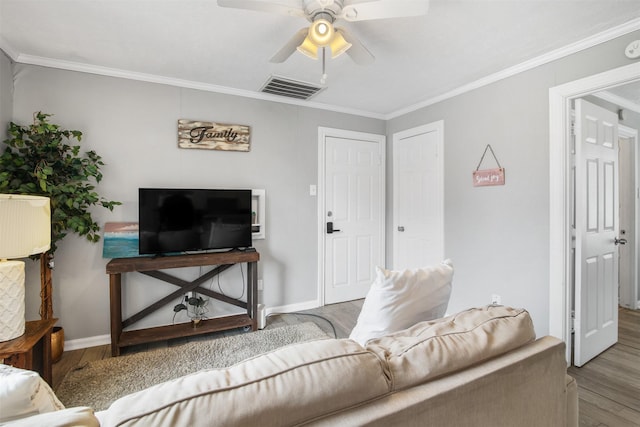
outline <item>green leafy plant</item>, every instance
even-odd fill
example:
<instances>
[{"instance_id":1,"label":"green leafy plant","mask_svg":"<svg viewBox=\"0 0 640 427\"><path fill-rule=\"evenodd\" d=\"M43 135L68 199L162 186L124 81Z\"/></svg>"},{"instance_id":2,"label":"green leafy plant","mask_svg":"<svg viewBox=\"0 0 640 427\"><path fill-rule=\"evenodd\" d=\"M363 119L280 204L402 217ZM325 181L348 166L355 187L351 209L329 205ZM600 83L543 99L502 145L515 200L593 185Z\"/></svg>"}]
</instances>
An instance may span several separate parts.
<instances>
[{"instance_id":1,"label":"green leafy plant","mask_svg":"<svg viewBox=\"0 0 640 427\"><path fill-rule=\"evenodd\" d=\"M208 313L208 309L207 307L209 300L202 297L198 295L194 292L191 297L185 296L184 301L174 306L174 321L177 314L182 311L186 311L189 318L197 324L197 323L206 318L206 313Z\"/></svg>"},{"instance_id":2,"label":"green leafy plant","mask_svg":"<svg viewBox=\"0 0 640 427\"><path fill-rule=\"evenodd\" d=\"M7 146L0 158L0 193L29 194L50 197L52 217L51 255L55 252L58 244L70 231L86 237L90 242L98 242L100 227L91 214L90 208L97 205L111 210L122 203L103 198L95 190L94 182L99 183L103 176L100 169L104 164L101 158L94 150L81 154L79 145L74 145L73 140L81 141L82 132L75 130L66 130L55 124L50 123L49 118L53 115L35 112L33 124L24 127L11 122L8 129L9 138L3 142Z\"/></svg>"},{"instance_id":3,"label":"green leafy plant","mask_svg":"<svg viewBox=\"0 0 640 427\"><path fill-rule=\"evenodd\" d=\"M33 124L24 127L12 122L8 126L9 138L4 141L6 147L0 156L0 193L37 195L49 197L51 205L51 248L47 253L35 258L40 258L41 272L41 303L40 314L43 319L53 318L53 305L52 280L53 256L60 242L70 231L86 237L90 242L97 242L100 238L99 233L100 227L92 217L90 208L96 205L112 210L119 202L106 200L97 194L93 182L98 183L102 178L100 167L104 165L101 158L94 150L81 154L79 145L73 143L73 139L81 142L82 132L75 130L66 130L55 124L49 122L50 114L35 112Z\"/></svg>"}]
</instances>

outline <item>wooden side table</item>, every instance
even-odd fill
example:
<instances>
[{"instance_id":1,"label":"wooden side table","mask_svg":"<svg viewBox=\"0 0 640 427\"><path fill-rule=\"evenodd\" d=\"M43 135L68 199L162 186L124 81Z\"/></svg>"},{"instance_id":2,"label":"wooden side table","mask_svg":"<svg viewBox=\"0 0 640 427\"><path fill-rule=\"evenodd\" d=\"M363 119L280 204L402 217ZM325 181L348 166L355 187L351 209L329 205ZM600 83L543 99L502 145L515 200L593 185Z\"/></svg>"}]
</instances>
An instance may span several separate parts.
<instances>
[{"instance_id":1,"label":"wooden side table","mask_svg":"<svg viewBox=\"0 0 640 427\"><path fill-rule=\"evenodd\" d=\"M37 371L48 384L52 386L51 334L54 326L58 319L49 319L26 322L25 334L12 340L6 341L0 343L0 359L4 359L3 363L9 365L19 368Z\"/></svg>"}]
</instances>

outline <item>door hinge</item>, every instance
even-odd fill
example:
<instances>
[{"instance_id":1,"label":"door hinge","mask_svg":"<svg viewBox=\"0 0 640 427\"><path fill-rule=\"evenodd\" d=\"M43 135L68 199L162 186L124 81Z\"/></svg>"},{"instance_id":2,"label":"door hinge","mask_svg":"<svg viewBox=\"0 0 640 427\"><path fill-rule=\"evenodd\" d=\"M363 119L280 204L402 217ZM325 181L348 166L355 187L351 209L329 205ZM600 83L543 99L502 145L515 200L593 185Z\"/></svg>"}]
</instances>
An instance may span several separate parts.
<instances>
[{"instance_id":1,"label":"door hinge","mask_svg":"<svg viewBox=\"0 0 640 427\"><path fill-rule=\"evenodd\" d=\"M571 325L570 323L571 333L573 333L575 332L575 312L573 309L571 313L571 320L570 318Z\"/></svg>"}]
</instances>

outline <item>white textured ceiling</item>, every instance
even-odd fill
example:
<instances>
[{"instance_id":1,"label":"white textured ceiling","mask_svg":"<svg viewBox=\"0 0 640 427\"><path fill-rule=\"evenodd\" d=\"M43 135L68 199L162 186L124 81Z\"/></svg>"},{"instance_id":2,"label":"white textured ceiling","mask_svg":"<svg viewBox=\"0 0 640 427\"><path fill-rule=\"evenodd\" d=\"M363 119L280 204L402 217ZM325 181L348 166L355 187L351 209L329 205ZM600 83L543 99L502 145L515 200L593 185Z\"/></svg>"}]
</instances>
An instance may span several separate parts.
<instances>
[{"instance_id":1,"label":"white textured ceiling","mask_svg":"<svg viewBox=\"0 0 640 427\"><path fill-rule=\"evenodd\" d=\"M134 73L184 81L185 85L208 85L214 90L257 93L271 74L318 84L321 76L321 64L296 52L284 64L271 64L268 59L298 30L308 24L304 19L259 12L218 7L215 0L128 0L0 0L0 46L17 62L48 64L72 69L98 67L107 74ZM340 24L361 40L376 57L375 63L368 66L355 65L346 54L327 63L328 88L312 99L313 103L382 116L386 116L437 97L496 73L616 27L640 19L640 0L432 0L427 16Z\"/></svg>"}]
</instances>

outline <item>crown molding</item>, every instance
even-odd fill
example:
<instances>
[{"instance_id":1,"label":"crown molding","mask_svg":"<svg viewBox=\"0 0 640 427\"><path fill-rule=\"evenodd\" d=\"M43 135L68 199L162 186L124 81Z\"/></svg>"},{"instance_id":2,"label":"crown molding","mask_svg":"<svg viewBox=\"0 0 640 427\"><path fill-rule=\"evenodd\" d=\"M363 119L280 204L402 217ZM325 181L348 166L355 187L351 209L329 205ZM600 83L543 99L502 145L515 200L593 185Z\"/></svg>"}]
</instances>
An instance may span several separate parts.
<instances>
[{"instance_id":1,"label":"crown molding","mask_svg":"<svg viewBox=\"0 0 640 427\"><path fill-rule=\"evenodd\" d=\"M18 56L18 52L15 51L1 35L0 36L0 50L2 50L12 61L17 62L16 59Z\"/></svg>"},{"instance_id":2,"label":"crown molding","mask_svg":"<svg viewBox=\"0 0 640 427\"><path fill-rule=\"evenodd\" d=\"M100 66L23 54L17 54L5 43L0 46L4 50L5 45L14 54L8 53L15 63L25 64L85 73L167 85L177 87L231 95L259 100L274 102L324 110L384 120L384 115L378 113L320 103L286 98L254 91L239 89L196 81L181 79Z\"/></svg>"},{"instance_id":3,"label":"crown molding","mask_svg":"<svg viewBox=\"0 0 640 427\"><path fill-rule=\"evenodd\" d=\"M576 42L498 72L468 84L462 86L443 94L385 115L386 120L392 119L462 94L471 91L543 65L579 52L624 35L634 31L640 30L640 18L637 18L624 24L617 26Z\"/></svg>"},{"instance_id":4,"label":"crown molding","mask_svg":"<svg viewBox=\"0 0 640 427\"><path fill-rule=\"evenodd\" d=\"M629 110L640 114L640 104L635 103L618 95L612 93L608 91L604 91L596 93L592 95L601 99L616 105L621 108Z\"/></svg>"},{"instance_id":5,"label":"crown molding","mask_svg":"<svg viewBox=\"0 0 640 427\"><path fill-rule=\"evenodd\" d=\"M75 62L22 54L13 49L5 39L0 36L0 48L16 63L26 64L133 80L167 85L171 86L232 95L242 97L324 110L382 120L389 120L485 86L592 47L640 29L640 17L623 24L604 31L574 43L503 70L450 91L404 108L385 114L308 101L289 99L269 94L194 81L167 77Z\"/></svg>"}]
</instances>

